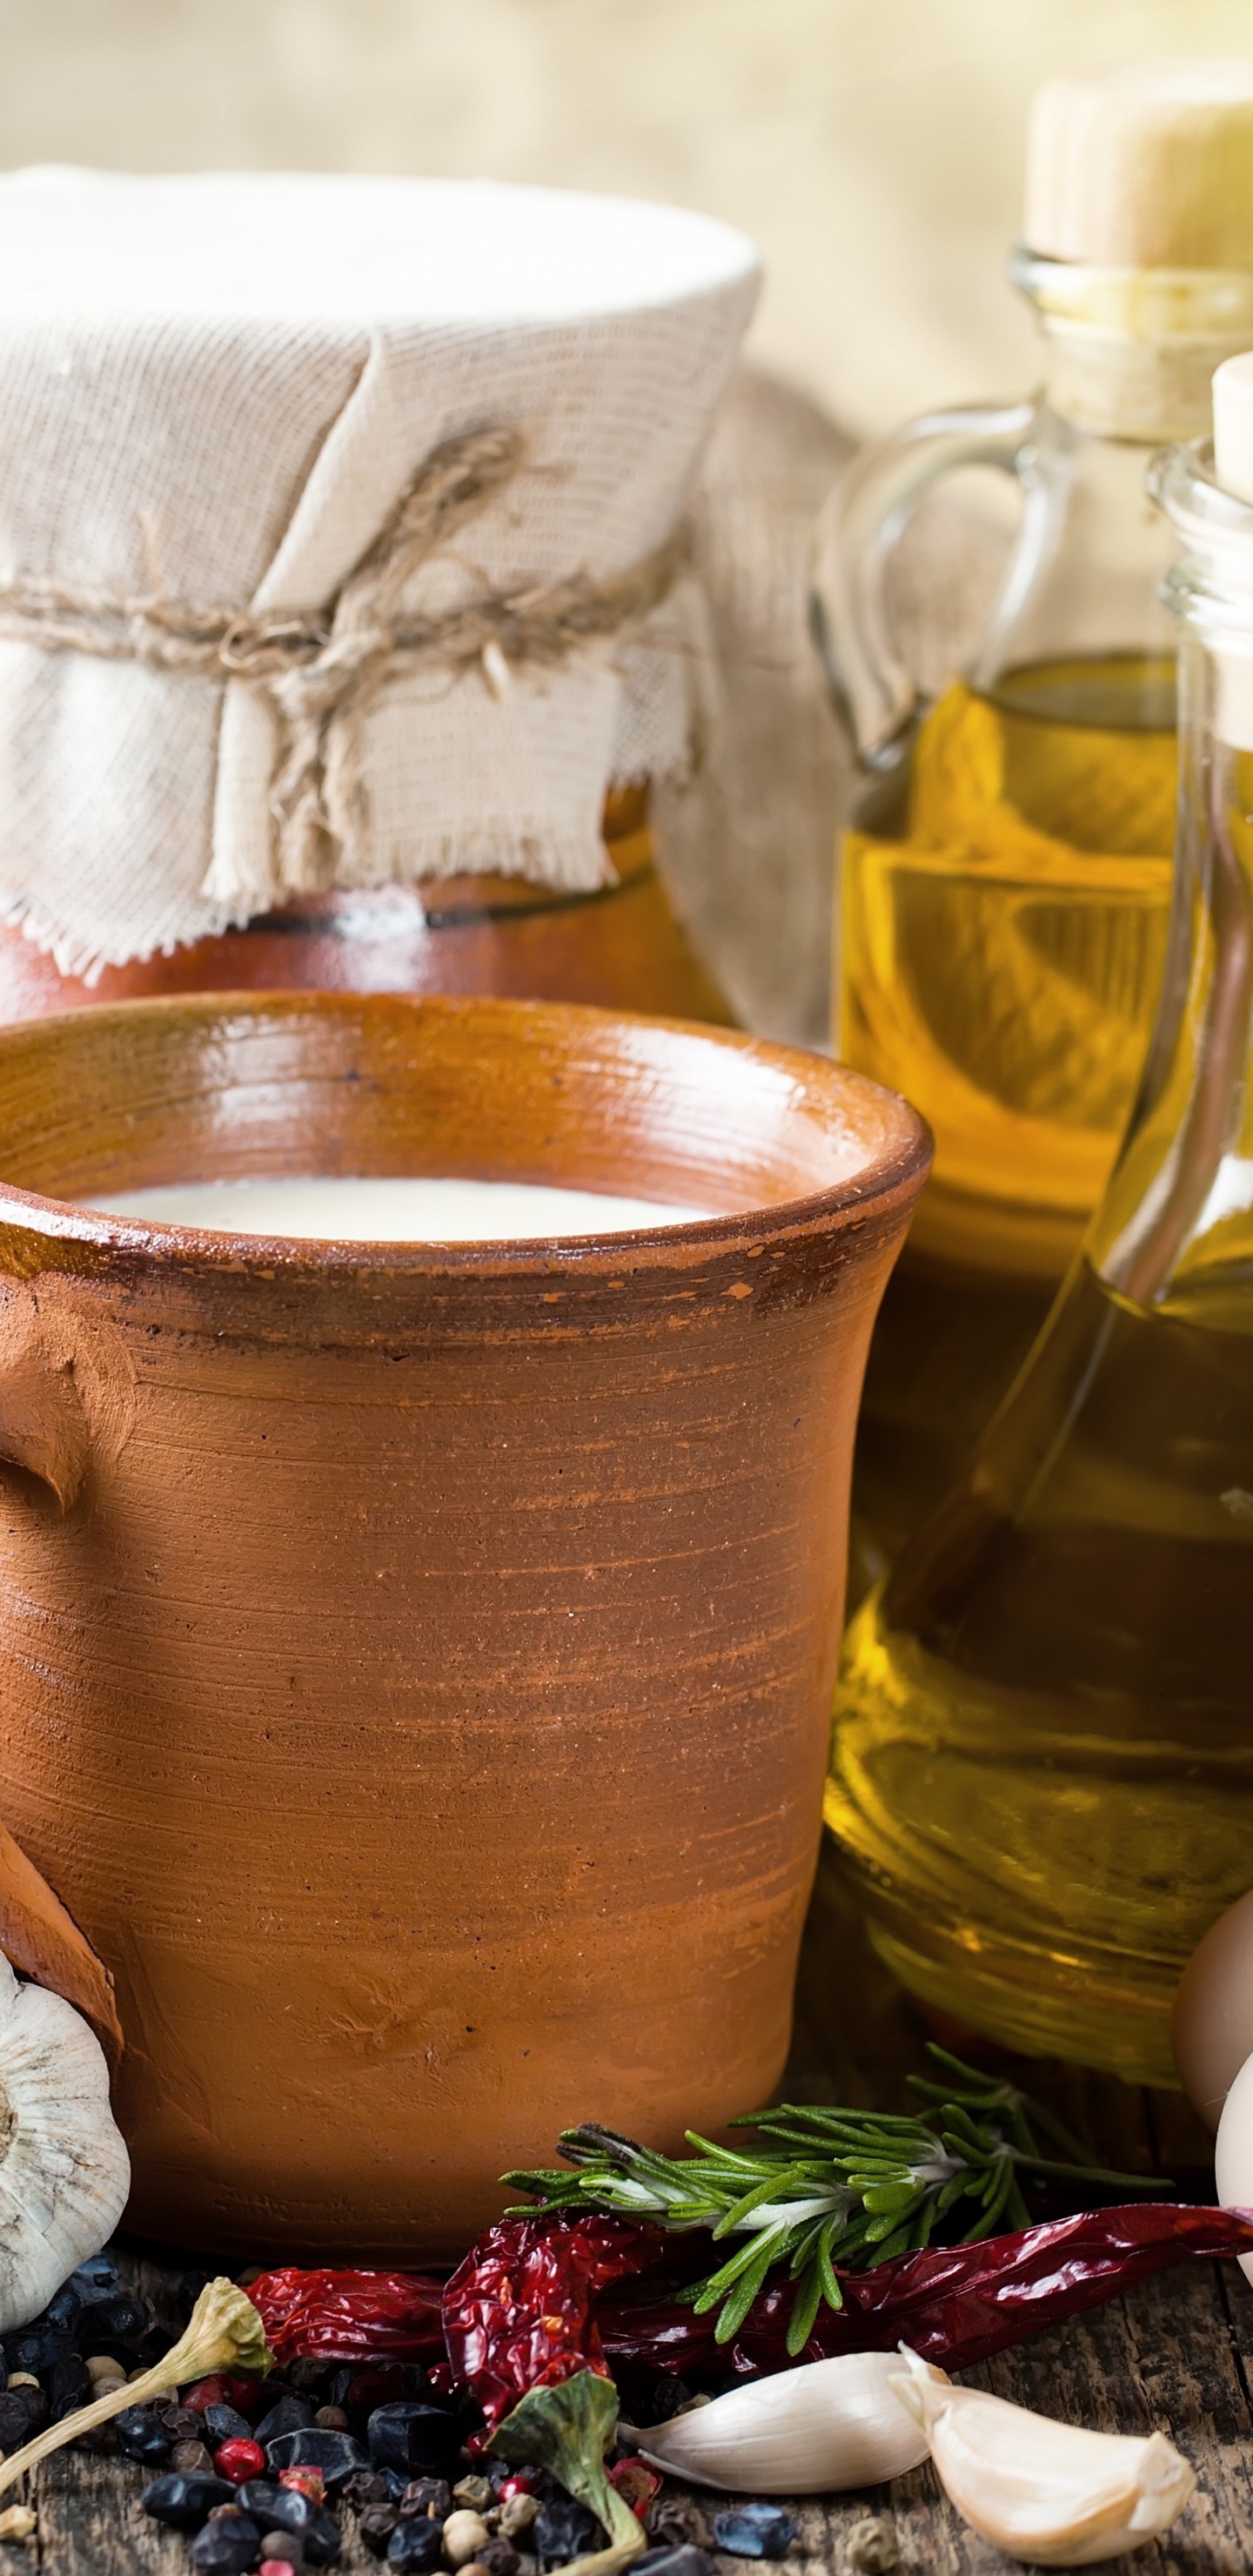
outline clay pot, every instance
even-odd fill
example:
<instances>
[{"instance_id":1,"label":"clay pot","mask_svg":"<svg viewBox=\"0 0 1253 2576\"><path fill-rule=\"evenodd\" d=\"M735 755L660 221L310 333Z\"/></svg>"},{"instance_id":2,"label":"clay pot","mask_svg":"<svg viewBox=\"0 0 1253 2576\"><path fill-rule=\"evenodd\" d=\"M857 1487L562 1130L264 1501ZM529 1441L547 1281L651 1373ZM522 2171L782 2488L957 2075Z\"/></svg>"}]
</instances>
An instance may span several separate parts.
<instances>
[{"instance_id":1,"label":"clay pot","mask_svg":"<svg viewBox=\"0 0 1253 2576\"><path fill-rule=\"evenodd\" d=\"M0 1654L4 1822L113 1975L125 2046L115 2096L134 2159L132 2224L205 2250L424 2258L458 2252L501 2201L500 2170L550 2158L559 2127L590 2115L662 2143L762 2101L783 2065L798 1939L815 1860L842 1594L851 1437L871 1322L929 1160L925 1128L904 1103L831 1062L727 1033L558 1006L282 994L140 1002L0 1030ZM125 1185L289 1170L454 1172L618 1190L727 1211L702 1223L619 1239L436 1248L287 1243L122 1222L55 1202Z\"/></svg>"},{"instance_id":2,"label":"clay pot","mask_svg":"<svg viewBox=\"0 0 1253 2576\"><path fill-rule=\"evenodd\" d=\"M61 973L53 958L13 929L0 928L0 1022L155 994L254 989L502 995L563 1000L685 1016L727 1026L734 1015L677 919L656 866L646 786L616 790L608 800L603 829L614 881L592 893L563 894L516 877L468 876L426 885L302 896L231 931L100 972L93 982Z\"/></svg>"}]
</instances>

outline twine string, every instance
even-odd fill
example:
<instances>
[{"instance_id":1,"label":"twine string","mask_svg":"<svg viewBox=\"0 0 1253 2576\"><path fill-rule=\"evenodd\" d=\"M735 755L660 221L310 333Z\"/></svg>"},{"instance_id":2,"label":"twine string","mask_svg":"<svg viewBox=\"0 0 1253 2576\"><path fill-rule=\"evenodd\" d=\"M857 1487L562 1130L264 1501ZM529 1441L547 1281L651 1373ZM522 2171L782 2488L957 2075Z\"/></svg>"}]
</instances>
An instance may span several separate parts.
<instances>
[{"instance_id":1,"label":"twine string","mask_svg":"<svg viewBox=\"0 0 1253 2576\"><path fill-rule=\"evenodd\" d=\"M688 558L683 531L621 573L599 582L587 575L493 591L431 616L403 612L402 601L412 577L513 481L523 462L523 440L516 430L483 430L447 441L427 456L374 540L325 610L309 613L255 613L168 600L161 594L124 598L90 587L22 577L0 586L0 637L216 682L237 680L265 692L278 719L279 744L271 787L279 884L292 892L323 887L340 860L358 857L370 826L362 718L387 683L421 669L442 670L458 679L476 664L496 696L515 668L557 668L579 651L640 621L664 598Z\"/></svg>"}]
</instances>

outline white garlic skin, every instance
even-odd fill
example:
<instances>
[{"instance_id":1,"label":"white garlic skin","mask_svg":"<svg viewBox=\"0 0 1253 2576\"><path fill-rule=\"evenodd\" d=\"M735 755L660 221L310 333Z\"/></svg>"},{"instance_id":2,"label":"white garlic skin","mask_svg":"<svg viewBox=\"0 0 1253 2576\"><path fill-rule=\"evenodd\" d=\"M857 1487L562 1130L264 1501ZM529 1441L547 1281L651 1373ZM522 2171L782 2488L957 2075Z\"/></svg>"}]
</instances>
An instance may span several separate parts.
<instances>
[{"instance_id":1,"label":"white garlic skin","mask_svg":"<svg viewBox=\"0 0 1253 2576\"><path fill-rule=\"evenodd\" d=\"M890 2385L901 2369L896 2354L865 2353L839 2356L784 2371L732 2391L645 2434L640 2450L650 2464L695 2484L740 2492L795 2495L855 2489L880 2483L918 2465L928 2454L928 2440ZM943 2373L935 2373L936 2382L947 2387Z\"/></svg>"},{"instance_id":2,"label":"white garlic skin","mask_svg":"<svg viewBox=\"0 0 1253 2576\"><path fill-rule=\"evenodd\" d=\"M901 2347L907 2369L896 2382L898 2392L927 2431L932 2461L947 2496L970 2526L1010 2556L1030 2565L1081 2567L1125 2555L1168 2529L1195 2489L1194 2471L1162 2433L1136 2438L1069 2426L971 2388L935 2387L918 2356Z\"/></svg>"},{"instance_id":3,"label":"white garlic skin","mask_svg":"<svg viewBox=\"0 0 1253 2576\"><path fill-rule=\"evenodd\" d=\"M1212 2132L1217 2128L1228 2090L1253 2049L1253 1893L1251 1889L1220 1916L1199 1944L1181 1977L1172 2012L1171 2042L1178 2073L1189 2102Z\"/></svg>"},{"instance_id":4,"label":"white garlic skin","mask_svg":"<svg viewBox=\"0 0 1253 2576\"><path fill-rule=\"evenodd\" d=\"M28 2323L39 2314L76 2267L105 2244L121 2216L130 2188L129 2155L110 2111L108 2069L99 2043L83 2017L58 1995L19 1981L0 1953L0 2333Z\"/></svg>"},{"instance_id":5,"label":"white garlic skin","mask_svg":"<svg viewBox=\"0 0 1253 2576\"><path fill-rule=\"evenodd\" d=\"M1215 2144L1215 2171L1217 2198L1221 2207L1253 2211L1253 2055L1243 2064L1226 2095ZM1238 2257L1247 2278L1253 2281L1253 2254Z\"/></svg>"}]
</instances>

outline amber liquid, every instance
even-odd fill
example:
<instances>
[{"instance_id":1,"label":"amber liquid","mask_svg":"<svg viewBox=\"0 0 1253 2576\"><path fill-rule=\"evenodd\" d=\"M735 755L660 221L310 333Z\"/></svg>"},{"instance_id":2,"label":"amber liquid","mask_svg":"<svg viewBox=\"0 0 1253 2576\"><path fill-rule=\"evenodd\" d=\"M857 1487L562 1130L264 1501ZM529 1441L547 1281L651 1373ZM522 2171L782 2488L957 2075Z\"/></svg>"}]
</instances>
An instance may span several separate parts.
<instances>
[{"instance_id":1,"label":"amber liquid","mask_svg":"<svg viewBox=\"0 0 1253 2576\"><path fill-rule=\"evenodd\" d=\"M1112 1293L1081 1261L1025 1380L899 1571L864 1603L847 1636L826 1812L861 1877L876 1943L912 1989L1018 2048L1059 2053L1153 2083L1173 2081L1166 2025L1175 1982L1194 1945L1221 1909L1249 1886L1253 1831L1253 1238L1248 1253L1149 1312Z\"/></svg>"},{"instance_id":2,"label":"amber liquid","mask_svg":"<svg viewBox=\"0 0 1253 2576\"><path fill-rule=\"evenodd\" d=\"M1111 1167L1143 1058L1162 969L1171 884L1176 776L1173 664L1128 655L1037 664L1009 673L989 695L954 685L921 725L906 774L870 791L844 844L842 1050L847 1060L919 1106L936 1133L936 1163L877 1329L863 1408L854 1490L853 1598L880 1574L955 1474L1032 1343Z\"/></svg>"}]
</instances>

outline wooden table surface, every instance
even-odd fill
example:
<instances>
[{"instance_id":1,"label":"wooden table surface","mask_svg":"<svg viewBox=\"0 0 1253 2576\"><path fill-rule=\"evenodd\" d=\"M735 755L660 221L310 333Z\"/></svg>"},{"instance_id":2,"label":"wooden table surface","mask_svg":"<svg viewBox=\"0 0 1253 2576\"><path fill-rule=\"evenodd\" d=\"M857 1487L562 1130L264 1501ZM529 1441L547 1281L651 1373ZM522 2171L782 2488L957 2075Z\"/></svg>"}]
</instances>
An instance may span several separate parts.
<instances>
[{"instance_id":1,"label":"wooden table surface","mask_svg":"<svg viewBox=\"0 0 1253 2576\"><path fill-rule=\"evenodd\" d=\"M1141 2285L1128 2296L1000 2356L967 2377L1005 2397L1076 2422L1129 2432L1166 2431L1197 2470L1198 2492L1163 2543L1143 2548L1130 2563L1144 2576L1234 2576L1253 2567L1253 2292L1233 2265L1195 2264ZM904 2076L922 2066L925 2031L912 2008L869 1952L834 1867L827 1861L820 1877L802 1962L794 2049L786 2087L791 2097L905 2107ZM146 2475L132 2463L64 2452L40 2470L33 2482L39 2530L28 2550L0 2550L0 2573L36 2566L58 2576L188 2576L187 2541L150 2522L137 2506ZM896 2526L903 2576L990 2576L1009 2562L960 2523L925 2467L883 2489L841 2499L798 2502L799 2543L782 2576L851 2569L847 2532L867 2511L888 2516ZM1180 2181L1204 2190L1207 2143L1180 2103L1067 2070L1022 2065L1022 2079L1094 2139L1103 2155L1132 2170L1164 2162ZM125 2244L120 2250L126 2274L176 2327L171 2292L180 2267ZM357 2576L380 2567L359 2542L347 2512L342 2566ZM722 2576L748 2576L748 2561L721 2558ZM709 2511L728 2500L701 2497Z\"/></svg>"}]
</instances>

